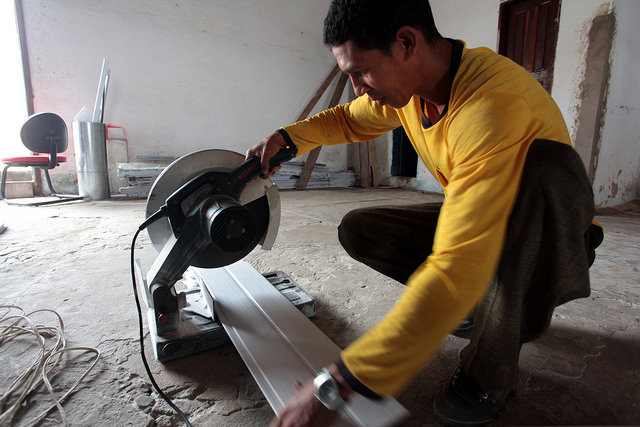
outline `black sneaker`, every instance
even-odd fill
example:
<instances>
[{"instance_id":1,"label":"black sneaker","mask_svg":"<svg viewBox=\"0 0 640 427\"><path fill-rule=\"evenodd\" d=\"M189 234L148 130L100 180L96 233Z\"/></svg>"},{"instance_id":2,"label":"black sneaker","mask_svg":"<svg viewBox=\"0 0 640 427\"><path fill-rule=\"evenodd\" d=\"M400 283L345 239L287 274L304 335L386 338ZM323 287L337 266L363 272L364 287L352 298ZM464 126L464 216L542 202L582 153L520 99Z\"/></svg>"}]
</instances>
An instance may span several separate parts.
<instances>
[{"instance_id":1,"label":"black sneaker","mask_svg":"<svg viewBox=\"0 0 640 427\"><path fill-rule=\"evenodd\" d=\"M457 337L465 339L470 339L473 331L473 316L470 317L462 321L458 326L458 328L451 334Z\"/></svg>"},{"instance_id":2,"label":"black sneaker","mask_svg":"<svg viewBox=\"0 0 640 427\"><path fill-rule=\"evenodd\" d=\"M474 310L462 321L460 323L457 328L452 334L453 335L459 337L459 338L470 339L473 331L474 324L475 310Z\"/></svg>"},{"instance_id":3,"label":"black sneaker","mask_svg":"<svg viewBox=\"0 0 640 427\"><path fill-rule=\"evenodd\" d=\"M485 391L466 375L461 364L450 382L446 384L436 397L434 401L434 415L437 421L446 427L463 427L482 426L489 423L497 416L509 393L494 393Z\"/></svg>"}]
</instances>

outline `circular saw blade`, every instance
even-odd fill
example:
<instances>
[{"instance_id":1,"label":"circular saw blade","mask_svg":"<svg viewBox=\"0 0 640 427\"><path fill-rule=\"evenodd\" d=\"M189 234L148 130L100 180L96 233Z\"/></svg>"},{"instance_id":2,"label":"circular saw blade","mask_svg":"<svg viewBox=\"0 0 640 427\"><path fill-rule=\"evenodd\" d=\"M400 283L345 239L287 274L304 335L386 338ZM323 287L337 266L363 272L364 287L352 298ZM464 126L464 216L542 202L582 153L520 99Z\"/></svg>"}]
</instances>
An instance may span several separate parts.
<instances>
[{"instance_id":1,"label":"circular saw blade","mask_svg":"<svg viewBox=\"0 0 640 427\"><path fill-rule=\"evenodd\" d=\"M164 205L167 198L183 185L204 172L212 171L225 173L229 172L242 163L246 159L243 155L229 150L213 149L207 149L188 154L174 161L156 179L147 197L146 214L147 219ZM161 218L147 228L149 236L156 250L160 252L172 234L171 228L167 218ZM248 184L240 196L240 204L245 205L264 196L267 190L275 184L269 179L257 178ZM213 266L205 250L202 255L198 257L196 265L205 268ZM281 204L276 203L277 210Z\"/></svg>"}]
</instances>

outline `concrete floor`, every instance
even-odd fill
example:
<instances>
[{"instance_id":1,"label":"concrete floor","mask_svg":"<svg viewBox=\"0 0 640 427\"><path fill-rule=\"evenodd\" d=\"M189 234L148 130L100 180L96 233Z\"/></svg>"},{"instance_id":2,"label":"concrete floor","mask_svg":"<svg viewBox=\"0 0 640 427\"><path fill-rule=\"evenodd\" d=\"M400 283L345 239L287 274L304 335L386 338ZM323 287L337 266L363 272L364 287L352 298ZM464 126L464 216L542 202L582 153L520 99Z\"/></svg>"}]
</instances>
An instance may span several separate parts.
<instances>
[{"instance_id":1,"label":"concrete floor","mask_svg":"<svg viewBox=\"0 0 640 427\"><path fill-rule=\"evenodd\" d=\"M70 425L165 426L181 425L179 419L151 388L138 353L138 329L129 271L130 244L135 230L144 218L145 200L114 198L108 201L75 203L34 208L0 205L0 221L8 227L0 236L0 304L15 304L29 311L42 308L57 309L65 322L68 346L94 346L103 353L98 365L64 405ZM607 232L592 271L592 295L557 308L549 333L524 347L521 359L520 383L493 425L640 425L640 216L637 210L597 217ZM316 298L318 314L313 322L343 348L384 315L404 289L402 285L376 273L349 258L337 242L336 228L342 216L352 208L382 204L402 204L440 200L439 196L395 189L343 189L282 192L282 223L273 251L255 251L246 258L261 272L283 270ZM150 351L146 353L158 384L188 415L194 426L266 426L273 413L234 348L229 345L164 364L156 363ZM458 365L458 354L467 341L449 336L436 357L419 374L399 399L413 415L403 426L433 425L432 404L434 395ZM0 392L34 354L25 350L24 343L0 344ZM88 357L68 357L52 377L56 392L60 394L80 375ZM27 425L51 402L42 387L30 395L12 423L17 426ZM145 232L138 241L136 254L147 269L157 255ZM54 409L40 425L56 425L60 417Z\"/></svg>"}]
</instances>

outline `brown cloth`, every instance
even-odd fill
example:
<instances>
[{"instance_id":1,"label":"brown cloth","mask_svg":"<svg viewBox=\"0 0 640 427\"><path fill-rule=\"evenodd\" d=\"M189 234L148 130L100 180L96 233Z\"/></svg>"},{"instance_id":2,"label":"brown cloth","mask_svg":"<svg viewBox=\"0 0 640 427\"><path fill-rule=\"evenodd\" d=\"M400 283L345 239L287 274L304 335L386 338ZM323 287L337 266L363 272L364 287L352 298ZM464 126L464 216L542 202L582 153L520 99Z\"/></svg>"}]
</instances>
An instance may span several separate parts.
<instances>
[{"instance_id":1,"label":"brown cloth","mask_svg":"<svg viewBox=\"0 0 640 427\"><path fill-rule=\"evenodd\" d=\"M519 353L522 344L537 338L548 328L555 307L573 299L590 295L589 268L595 256L594 250L602 241L602 229L592 224L594 212L593 192L582 161L571 146L552 141L535 140L528 151L517 199L509 220L504 248L497 272L486 294L475 310L473 331L470 342L460 354L466 374L487 391L502 392L511 390L517 377ZM347 213L339 228L339 238L346 251L353 257L380 272L403 283L430 254L441 204L422 204L406 206L362 208Z\"/></svg>"}]
</instances>

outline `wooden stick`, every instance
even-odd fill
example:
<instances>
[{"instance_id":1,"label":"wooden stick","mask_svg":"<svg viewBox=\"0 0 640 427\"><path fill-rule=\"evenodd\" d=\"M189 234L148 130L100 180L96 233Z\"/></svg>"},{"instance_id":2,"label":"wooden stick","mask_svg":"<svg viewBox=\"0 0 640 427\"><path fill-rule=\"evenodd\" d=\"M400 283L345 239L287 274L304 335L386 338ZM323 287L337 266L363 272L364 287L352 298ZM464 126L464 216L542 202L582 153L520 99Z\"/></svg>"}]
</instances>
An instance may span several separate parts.
<instances>
[{"instance_id":1,"label":"wooden stick","mask_svg":"<svg viewBox=\"0 0 640 427\"><path fill-rule=\"evenodd\" d=\"M378 188L378 170L377 168L378 164L377 157L376 142L372 140L367 142L369 162L371 181L373 188Z\"/></svg>"},{"instance_id":2,"label":"wooden stick","mask_svg":"<svg viewBox=\"0 0 640 427\"><path fill-rule=\"evenodd\" d=\"M311 151L308 155L299 178L295 187L296 190L305 190L321 149L321 145ZM348 78L348 74L342 73L341 74L331 98L328 108L332 108L338 105Z\"/></svg>"},{"instance_id":3,"label":"wooden stick","mask_svg":"<svg viewBox=\"0 0 640 427\"><path fill-rule=\"evenodd\" d=\"M338 72L340 71L338 65L336 64L320 87L306 107L297 119L296 121L305 120L315 106L318 101L331 83Z\"/></svg>"},{"instance_id":4,"label":"wooden stick","mask_svg":"<svg viewBox=\"0 0 640 427\"><path fill-rule=\"evenodd\" d=\"M369 155L368 146L368 142L359 142L358 144L360 164L360 172L361 186L365 188L370 188L372 184L370 172L371 172Z\"/></svg>"}]
</instances>

